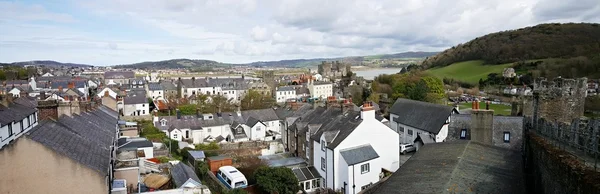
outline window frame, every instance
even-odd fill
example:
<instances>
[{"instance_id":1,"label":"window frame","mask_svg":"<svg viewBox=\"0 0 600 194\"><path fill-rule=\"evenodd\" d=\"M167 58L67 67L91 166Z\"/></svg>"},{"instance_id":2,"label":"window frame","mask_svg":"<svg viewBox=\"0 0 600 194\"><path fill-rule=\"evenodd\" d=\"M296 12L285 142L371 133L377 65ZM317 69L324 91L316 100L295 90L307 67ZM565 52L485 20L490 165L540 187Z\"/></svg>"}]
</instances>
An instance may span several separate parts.
<instances>
[{"instance_id":1,"label":"window frame","mask_svg":"<svg viewBox=\"0 0 600 194\"><path fill-rule=\"evenodd\" d=\"M325 141L323 140L321 140L321 150L324 151L325 151L326 145L325 146Z\"/></svg>"},{"instance_id":2,"label":"window frame","mask_svg":"<svg viewBox=\"0 0 600 194\"><path fill-rule=\"evenodd\" d=\"M407 134L412 136L414 133L412 129L408 129L408 130Z\"/></svg>"},{"instance_id":3,"label":"window frame","mask_svg":"<svg viewBox=\"0 0 600 194\"><path fill-rule=\"evenodd\" d=\"M510 132L505 131L504 133L503 131L503 139L504 143L510 143L510 140L511 136Z\"/></svg>"},{"instance_id":4,"label":"window frame","mask_svg":"<svg viewBox=\"0 0 600 194\"><path fill-rule=\"evenodd\" d=\"M460 138L461 139L466 139L467 133L467 129L465 128L466 129L461 129Z\"/></svg>"},{"instance_id":5,"label":"window frame","mask_svg":"<svg viewBox=\"0 0 600 194\"><path fill-rule=\"evenodd\" d=\"M363 164L360 166L361 170L361 174L369 173L370 171L370 163L367 163Z\"/></svg>"},{"instance_id":6,"label":"window frame","mask_svg":"<svg viewBox=\"0 0 600 194\"><path fill-rule=\"evenodd\" d=\"M321 157L321 168L324 172L326 169L326 161L324 157Z\"/></svg>"}]
</instances>

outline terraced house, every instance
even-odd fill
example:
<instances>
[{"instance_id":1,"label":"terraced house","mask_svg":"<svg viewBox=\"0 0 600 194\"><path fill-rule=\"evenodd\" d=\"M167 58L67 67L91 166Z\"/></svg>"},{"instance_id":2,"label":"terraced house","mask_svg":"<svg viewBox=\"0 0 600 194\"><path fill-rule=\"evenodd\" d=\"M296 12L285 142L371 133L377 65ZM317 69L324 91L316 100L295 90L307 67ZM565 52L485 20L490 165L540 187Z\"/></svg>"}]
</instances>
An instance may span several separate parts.
<instances>
[{"instance_id":1,"label":"terraced house","mask_svg":"<svg viewBox=\"0 0 600 194\"><path fill-rule=\"evenodd\" d=\"M0 151L0 171L11 176L0 176L0 193L95 193L104 194L109 193L113 176L112 160L114 155L118 133L117 118L117 113L105 107L99 107L87 112L83 112L69 116L64 115L55 120L45 120L37 122L29 131L25 131L22 135Z\"/></svg>"}]
</instances>

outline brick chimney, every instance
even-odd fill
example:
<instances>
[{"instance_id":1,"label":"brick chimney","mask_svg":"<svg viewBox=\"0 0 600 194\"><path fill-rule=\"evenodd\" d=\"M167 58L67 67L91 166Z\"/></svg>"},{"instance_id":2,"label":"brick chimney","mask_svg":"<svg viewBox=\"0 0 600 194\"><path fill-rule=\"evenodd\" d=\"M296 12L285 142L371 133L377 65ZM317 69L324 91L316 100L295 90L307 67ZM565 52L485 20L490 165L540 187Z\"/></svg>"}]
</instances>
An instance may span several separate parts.
<instances>
[{"instance_id":1,"label":"brick chimney","mask_svg":"<svg viewBox=\"0 0 600 194\"><path fill-rule=\"evenodd\" d=\"M39 115L40 120L54 119L54 120L58 119L58 102L55 100L47 100L49 101L41 100L43 101L38 101L38 105Z\"/></svg>"},{"instance_id":2,"label":"brick chimney","mask_svg":"<svg viewBox=\"0 0 600 194\"><path fill-rule=\"evenodd\" d=\"M104 93L104 97L109 97L109 91L105 91Z\"/></svg>"},{"instance_id":3,"label":"brick chimney","mask_svg":"<svg viewBox=\"0 0 600 194\"><path fill-rule=\"evenodd\" d=\"M69 82L68 87L68 88L73 89L75 86L75 84L73 81Z\"/></svg>"},{"instance_id":4,"label":"brick chimney","mask_svg":"<svg viewBox=\"0 0 600 194\"><path fill-rule=\"evenodd\" d=\"M59 92L63 92L63 87L62 86L58 86L58 90Z\"/></svg>"}]
</instances>

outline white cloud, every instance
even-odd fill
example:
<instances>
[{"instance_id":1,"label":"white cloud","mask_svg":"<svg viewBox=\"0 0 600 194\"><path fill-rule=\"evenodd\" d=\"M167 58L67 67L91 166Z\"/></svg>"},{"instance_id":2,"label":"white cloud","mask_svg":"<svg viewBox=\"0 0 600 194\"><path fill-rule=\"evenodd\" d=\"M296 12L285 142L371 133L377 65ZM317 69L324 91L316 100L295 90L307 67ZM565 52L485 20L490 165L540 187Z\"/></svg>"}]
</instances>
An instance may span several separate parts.
<instances>
[{"instance_id":1,"label":"white cloud","mask_svg":"<svg viewBox=\"0 0 600 194\"><path fill-rule=\"evenodd\" d=\"M146 37L143 32L131 40L126 37L105 37L79 26L81 22L75 22L71 28L49 24L40 24L33 21L73 22L77 16L50 11L42 6L16 2L0 2L0 57L4 60L27 60L44 58L77 62L88 62L103 64L115 64L174 58L199 58L230 62L245 62L299 58L350 56L423 50L428 51L438 51L489 33L534 25L547 22L600 22L600 3L596 0L490 0L486 1L466 0L447 1L442 0L262 0L96 0L92 1L73 1L74 7L101 19L105 18L118 21L127 26L141 26L144 30L166 36L159 38ZM132 29L115 28L114 31L127 31Z\"/></svg>"}]
</instances>

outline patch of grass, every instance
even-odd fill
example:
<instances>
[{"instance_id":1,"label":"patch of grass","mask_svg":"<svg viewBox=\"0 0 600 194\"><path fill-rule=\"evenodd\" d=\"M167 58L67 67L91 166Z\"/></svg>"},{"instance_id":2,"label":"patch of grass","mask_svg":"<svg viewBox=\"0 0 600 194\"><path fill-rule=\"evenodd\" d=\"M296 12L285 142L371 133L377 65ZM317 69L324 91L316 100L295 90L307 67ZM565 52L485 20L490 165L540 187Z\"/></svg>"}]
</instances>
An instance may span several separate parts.
<instances>
[{"instance_id":1,"label":"patch of grass","mask_svg":"<svg viewBox=\"0 0 600 194\"><path fill-rule=\"evenodd\" d=\"M488 74L493 73L497 73L501 74L504 68L510 67L514 64L512 63L493 65L487 65L481 60L475 60L471 61L467 61L456 63L443 67L430 69L426 71L428 73L441 79L446 78L452 78L452 79L472 84L478 84L479 79L486 79Z\"/></svg>"},{"instance_id":2,"label":"patch of grass","mask_svg":"<svg viewBox=\"0 0 600 194\"><path fill-rule=\"evenodd\" d=\"M490 107L488 107L492 110L494 110L494 115L499 115L510 116L511 114L511 106L506 105L502 104L491 104L490 102ZM459 106L459 110L471 109L471 103L460 103ZM485 101L481 101L483 102L480 102L480 109L485 109L486 104Z\"/></svg>"}]
</instances>

